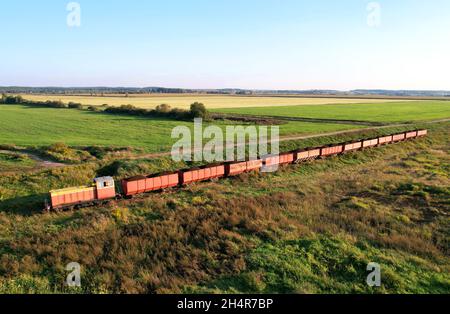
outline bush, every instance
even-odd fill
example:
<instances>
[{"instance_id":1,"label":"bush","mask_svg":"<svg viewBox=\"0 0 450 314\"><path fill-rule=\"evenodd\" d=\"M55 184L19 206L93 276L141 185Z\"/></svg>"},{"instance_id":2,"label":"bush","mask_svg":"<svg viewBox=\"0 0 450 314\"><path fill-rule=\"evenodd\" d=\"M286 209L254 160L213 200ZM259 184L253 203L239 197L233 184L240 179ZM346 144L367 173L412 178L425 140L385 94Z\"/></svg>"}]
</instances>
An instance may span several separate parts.
<instances>
[{"instance_id":1,"label":"bush","mask_svg":"<svg viewBox=\"0 0 450 314\"><path fill-rule=\"evenodd\" d=\"M115 114L123 114L136 115L143 116L141 115L146 115L148 111L144 109L138 108L134 106L130 105L123 105L119 107L109 107L105 109L105 112Z\"/></svg>"},{"instance_id":2,"label":"bush","mask_svg":"<svg viewBox=\"0 0 450 314\"><path fill-rule=\"evenodd\" d=\"M49 151L57 153L65 153L71 149L64 143L56 143L51 145L46 149Z\"/></svg>"},{"instance_id":3,"label":"bush","mask_svg":"<svg viewBox=\"0 0 450 314\"><path fill-rule=\"evenodd\" d=\"M162 105L159 105L155 108L156 112L163 113L167 113L171 111L171 107L169 105L165 104L160 104Z\"/></svg>"},{"instance_id":4,"label":"bush","mask_svg":"<svg viewBox=\"0 0 450 314\"><path fill-rule=\"evenodd\" d=\"M68 108L75 109L83 109L83 105L79 103L69 102L68 107Z\"/></svg>"},{"instance_id":5,"label":"bush","mask_svg":"<svg viewBox=\"0 0 450 314\"><path fill-rule=\"evenodd\" d=\"M22 96L11 96L4 94L2 94L1 103L8 104L19 104L23 103L24 100L23 100Z\"/></svg>"},{"instance_id":6,"label":"bush","mask_svg":"<svg viewBox=\"0 0 450 314\"><path fill-rule=\"evenodd\" d=\"M194 102L196 103L191 104L190 111L192 117L195 118L200 118L207 119L208 115L208 113L204 104L198 102Z\"/></svg>"}]
</instances>

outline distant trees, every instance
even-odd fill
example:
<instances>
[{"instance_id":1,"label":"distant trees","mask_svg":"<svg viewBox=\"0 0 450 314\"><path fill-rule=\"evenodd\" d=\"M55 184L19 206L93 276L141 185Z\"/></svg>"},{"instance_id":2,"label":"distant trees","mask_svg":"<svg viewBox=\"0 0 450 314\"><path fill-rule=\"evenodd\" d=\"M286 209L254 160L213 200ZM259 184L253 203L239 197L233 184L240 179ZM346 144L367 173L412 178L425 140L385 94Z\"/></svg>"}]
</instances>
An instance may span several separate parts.
<instances>
[{"instance_id":1,"label":"distant trees","mask_svg":"<svg viewBox=\"0 0 450 314\"><path fill-rule=\"evenodd\" d=\"M10 95L2 94L1 103L6 104L19 104L23 103L24 100L23 100L22 96L14 96Z\"/></svg>"},{"instance_id":2,"label":"distant trees","mask_svg":"<svg viewBox=\"0 0 450 314\"><path fill-rule=\"evenodd\" d=\"M190 110L185 110L177 108L171 108L169 105L165 104L158 105L154 110L148 110L136 107L132 105L123 105L119 107L107 107L104 111L111 114L125 114L139 116L158 117L162 117L175 119L180 120L189 120L195 118L202 118L207 119L209 116L208 112L203 104L196 102L191 105Z\"/></svg>"},{"instance_id":3,"label":"distant trees","mask_svg":"<svg viewBox=\"0 0 450 314\"><path fill-rule=\"evenodd\" d=\"M99 112L101 111L112 114L124 114L138 116L157 117L161 117L180 120L190 120L196 118L209 119L209 114L204 104L197 102L190 105L190 110L186 110L177 108L172 108L167 104L158 105L155 109L146 110L148 109L139 108L129 104L116 107L105 104L100 107L89 105L86 109L90 111ZM0 103L7 104L19 104L44 107L57 108L66 108L83 110L84 106L80 103L70 102L66 104L61 101L47 101L43 102L39 101L32 101L24 99L20 96L13 96L2 94L0 101Z\"/></svg>"},{"instance_id":4,"label":"distant trees","mask_svg":"<svg viewBox=\"0 0 450 314\"><path fill-rule=\"evenodd\" d=\"M119 107L106 107L105 111L103 112L114 114L124 114L142 116L146 115L147 111L146 109L138 108L132 105L127 104L129 105L123 105Z\"/></svg>"},{"instance_id":5,"label":"distant trees","mask_svg":"<svg viewBox=\"0 0 450 314\"><path fill-rule=\"evenodd\" d=\"M18 95L17 96L2 94L2 96L0 100L1 103L6 104L17 104L32 105L44 107L61 108L68 108L68 105L65 104L61 101L47 101L43 102L37 101L30 101L23 98L22 96Z\"/></svg>"}]
</instances>

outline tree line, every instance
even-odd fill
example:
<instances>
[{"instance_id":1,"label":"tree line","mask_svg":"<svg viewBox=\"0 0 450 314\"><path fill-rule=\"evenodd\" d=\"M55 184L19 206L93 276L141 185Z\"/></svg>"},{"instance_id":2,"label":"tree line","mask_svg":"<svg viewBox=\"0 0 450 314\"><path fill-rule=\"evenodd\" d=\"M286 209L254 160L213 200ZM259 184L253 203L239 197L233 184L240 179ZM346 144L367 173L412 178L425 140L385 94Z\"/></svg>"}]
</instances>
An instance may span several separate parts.
<instances>
[{"instance_id":1,"label":"tree line","mask_svg":"<svg viewBox=\"0 0 450 314\"><path fill-rule=\"evenodd\" d=\"M123 105L118 107L110 106L106 104L100 107L96 106L83 106L82 104L73 102L65 103L61 101L35 101L27 100L20 96L2 94L0 101L0 103L13 105L16 104L55 108L66 108L83 110L86 109L90 111L103 112L111 114L123 114L136 116L157 117L161 117L180 120L188 120L196 118L202 118L208 120L210 116L203 103L196 102L190 105L190 109L186 110L177 108L172 108L166 104L162 104L153 109L145 109L136 107L132 105Z\"/></svg>"}]
</instances>

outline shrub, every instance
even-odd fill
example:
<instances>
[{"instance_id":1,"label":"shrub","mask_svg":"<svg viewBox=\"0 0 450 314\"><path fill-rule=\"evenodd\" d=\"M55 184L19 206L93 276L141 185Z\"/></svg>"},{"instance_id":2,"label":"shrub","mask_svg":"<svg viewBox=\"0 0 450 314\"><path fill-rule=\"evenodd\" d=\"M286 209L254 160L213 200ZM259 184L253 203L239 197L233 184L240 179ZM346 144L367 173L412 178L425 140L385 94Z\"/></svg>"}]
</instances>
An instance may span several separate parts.
<instances>
[{"instance_id":1,"label":"shrub","mask_svg":"<svg viewBox=\"0 0 450 314\"><path fill-rule=\"evenodd\" d=\"M147 114L148 111L144 109L138 108L132 105L123 105L119 107L109 107L105 109L105 112L115 114L125 114L142 116Z\"/></svg>"},{"instance_id":2,"label":"shrub","mask_svg":"<svg viewBox=\"0 0 450 314\"><path fill-rule=\"evenodd\" d=\"M68 107L68 108L75 109L83 109L83 105L79 103L69 102Z\"/></svg>"},{"instance_id":3,"label":"shrub","mask_svg":"<svg viewBox=\"0 0 450 314\"><path fill-rule=\"evenodd\" d=\"M8 104L19 104L23 103L23 99L22 96L11 96L4 94L2 94L1 103Z\"/></svg>"},{"instance_id":4,"label":"shrub","mask_svg":"<svg viewBox=\"0 0 450 314\"><path fill-rule=\"evenodd\" d=\"M156 112L161 113L167 113L171 111L171 107L169 105L165 104L160 104L162 105L158 105L155 109Z\"/></svg>"},{"instance_id":5,"label":"shrub","mask_svg":"<svg viewBox=\"0 0 450 314\"><path fill-rule=\"evenodd\" d=\"M195 118L201 118L206 119L208 115L208 113L204 104L198 102L194 102L196 103L191 104L190 111L192 117Z\"/></svg>"}]
</instances>

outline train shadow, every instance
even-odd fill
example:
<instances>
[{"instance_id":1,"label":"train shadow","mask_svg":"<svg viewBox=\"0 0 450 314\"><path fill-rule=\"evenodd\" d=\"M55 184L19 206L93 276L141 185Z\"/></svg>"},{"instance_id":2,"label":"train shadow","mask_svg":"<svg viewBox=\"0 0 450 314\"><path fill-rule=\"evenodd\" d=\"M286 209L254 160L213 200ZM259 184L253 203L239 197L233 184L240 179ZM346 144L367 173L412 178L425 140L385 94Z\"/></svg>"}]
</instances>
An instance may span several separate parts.
<instances>
[{"instance_id":1,"label":"train shadow","mask_svg":"<svg viewBox=\"0 0 450 314\"><path fill-rule=\"evenodd\" d=\"M11 213L24 216L31 216L43 212L45 200L47 195L43 193L39 194L19 197L0 201L0 212Z\"/></svg>"}]
</instances>

